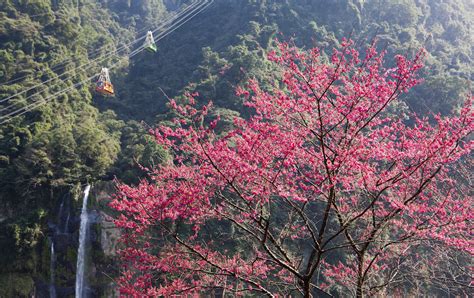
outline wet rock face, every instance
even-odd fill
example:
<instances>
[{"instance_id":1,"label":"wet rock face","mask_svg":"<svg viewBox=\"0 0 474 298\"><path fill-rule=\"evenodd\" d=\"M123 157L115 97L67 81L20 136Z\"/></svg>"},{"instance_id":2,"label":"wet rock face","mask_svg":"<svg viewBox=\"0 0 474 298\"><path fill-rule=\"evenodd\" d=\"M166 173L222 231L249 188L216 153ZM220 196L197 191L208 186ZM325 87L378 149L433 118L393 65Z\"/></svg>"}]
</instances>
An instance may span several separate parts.
<instances>
[{"instance_id":1,"label":"wet rock face","mask_svg":"<svg viewBox=\"0 0 474 298\"><path fill-rule=\"evenodd\" d=\"M44 245L48 247L43 249L42 256L45 269L35 281L34 297L50 297L53 287L57 297L75 297L75 290L79 237L82 196L74 196L68 193L59 198L55 211L48 222L48 229ZM120 232L113 224L112 217L107 214L107 203L114 188L106 185L94 187L89 198L88 211L89 228L87 230L85 256L85 271L84 276L87 281L84 291L85 297L119 297L111 278L115 276L118 270L115 258ZM54 246L54 264L50 265L53 256L50 249L51 240ZM54 271L54 287L51 286L51 271Z\"/></svg>"},{"instance_id":2,"label":"wet rock face","mask_svg":"<svg viewBox=\"0 0 474 298\"><path fill-rule=\"evenodd\" d=\"M93 206L90 215L91 226L90 230L91 244L91 273L93 277L89 280L93 289L103 297L119 297L119 294L112 278L118 274L118 263L116 259L116 255L120 231L115 226L108 205L111 196L115 191L115 187L113 183L104 182L94 186L92 190L92 198Z\"/></svg>"},{"instance_id":3,"label":"wet rock face","mask_svg":"<svg viewBox=\"0 0 474 298\"><path fill-rule=\"evenodd\" d=\"M49 241L52 241L54 246L54 263L50 268L50 273L46 276L51 276L51 271L54 271L54 285L50 285L50 279L46 280L45 278L36 282L36 287L39 297L51 297L51 290L53 287L57 297L73 297L75 290L75 276L78 241L78 233L80 221L80 211L76 210L77 201L73 200L73 196L68 192L60 198L57 204L56 213L50 219L48 223L49 231ZM50 252L49 258L53 257Z\"/></svg>"},{"instance_id":4,"label":"wet rock face","mask_svg":"<svg viewBox=\"0 0 474 298\"><path fill-rule=\"evenodd\" d=\"M73 190L64 190L62 194L56 197L56 201L52 209L38 226L38 240L34 247L20 252L12 250L16 248L15 243L11 243L11 248L1 243L0 261L16 260L8 267L4 266L0 276L0 297L55 297L71 297L75 297L75 289L79 240L81 206L83 197L80 188L75 194ZM119 297L113 283L113 279L118 273L116 254L120 232L114 226L108 205L110 194L114 192L113 184L102 183L95 186L92 190L88 206L89 227L87 237L85 264L85 277L88 281L84 291L87 297ZM9 214L4 210L0 210L0 218Z\"/></svg>"},{"instance_id":5,"label":"wet rock face","mask_svg":"<svg viewBox=\"0 0 474 298\"><path fill-rule=\"evenodd\" d=\"M118 241L120 234L120 229L116 228L114 224L106 213L101 212L101 228L100 241L102 250L107 257L112 257L116 256Z\"/></svg>"},{"instance_id":6,"label":"wet rock face","mask_svg":"<svg viewBox=\"0 0 474 298\"><path fill-rule=\"evenodd\" d=\"M113 184L105 184L105 183L94 188L94 194L96 205L101 207L97 209L98 211L98 222L100 229L100 243L102 251L106 257L115 257L120 236L120 230L116 228L113 222L113 218L111 215L111 211L108 206L110 199L111 194L115 191Z\"/></svg>"}]
</instances>

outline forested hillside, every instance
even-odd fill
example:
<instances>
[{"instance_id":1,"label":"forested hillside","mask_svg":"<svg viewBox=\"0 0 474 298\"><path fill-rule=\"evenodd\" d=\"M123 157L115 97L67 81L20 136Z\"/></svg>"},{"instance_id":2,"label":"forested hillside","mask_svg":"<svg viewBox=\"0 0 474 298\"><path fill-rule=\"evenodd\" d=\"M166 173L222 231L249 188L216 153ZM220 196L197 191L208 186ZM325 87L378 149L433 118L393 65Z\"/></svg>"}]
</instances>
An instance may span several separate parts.
<instances>
[{"instance_id":1,"label":"forested hillside","mask_svg":"<svg viewBox=\"0 0 474 298\"><path fill-rule=\"evenodd\" d=\"M212 99L221 106L239 110L239 100L233 96L233 87L253 76L265 77L265 53L274 38L287 39L292 38L301 47L320 46L329 50L343 37L350 37L362 44L371 42L376 37L381 48L388 48L389 54L400 53L409 53L424 46L429 53L426 71L426 84L417 88L417 100L409 102L416 111L426 111L426 105L437 111L448 112L467 90L468 81L472 80L472 5L467 1L342 1L300 1L289 4L282 1L218 1L199 18L194 21L192 29L183 28L174 36L169 37L163 41L157 57L153 59L147 57L134 61L130 69L129 79L133 87L128 90L124 97L125 105L123 113L129 117L152 120L156 113L162 113L165 108L165 95L155 92L154 86L161 86L168 96L180 94L185 90L199 90L204 98ZM148 108L146 113L142 108L145 104ZM436 88L434 99L432 88ZM149 113L150 109L157 112Z\"/></svg>"},{"instance_id":2,"label":"forested hillside","mask_svg":"<svg viewBox=\"0 0 474 298\"><path fill-rule=\"evenodd\" d=\"M131 7L121 2L108 4L118 9L116 14L94 1L86 1L73 4L67 1L1 1L0 6L0 91L2 115L2 125L0 129L0 182L2 267L0 281L0 295L6 297L32 293L35 279L44 274L45 240L48 233L46 222L50 221L58 205L58 200L66 192L79 192L83 183L99 180L111 170L120 154L122 163L129 164L138 150L134 150L129 157L121 153L121 136L125 123L117 118L113 111L99 112L93 103L92 81L59 96L54 96L61 90L73 87L105 66L117 62L117 70L125 70L128 60L116 55L96 61L104 53L115 51L118 45L129 42L134 36L135 26L143 26L147 22L153 22L166 12L160 1L147 8L145 4ZM13 111L51 98L51 102L3 123ZM141 129L132 123L127 125L127 131ZM137 146L146 141L135 140L130 146ZM132 132L124 132L129 137Z\"/></svg>"},{"instance_id":3,"label":"forested hillside","mask_svg":"<svg viewBox=\"0 0 474 298\"><path fill-rule=\"evenodd\" d=\"M0 258L0 297L28 296L35 292L35 284L49 279L48 224L58 216L59 198L68 193L75 197L73 210L79 210L80 191L84 184L119 179L128 183L137 183L144 173L137 164L147 167L169 159L169 154L147 134L148 128L168 122L174 114L168 108L169 99L175 97L185 102L184 94L198 92L198 104L203 105L212 100L216 107L212 112L223 120L218 129L224 131L230 128L234 117L248 117L251 111L242 105L242 97L235 95L235 88L255 77L264 88L274 82L274 65L268 61L267 53L276 46L276 40L289 40L300 48L321 47L327 54L345 38L353 38L360 49L376 40L377 48L387 50L387 56L398 54L413 55L421 46L427 50L422 83L404 96L405 102L395 111L400 114L410 110L425 115L431 112L446 114L456 112L470 90L473 78L473 42L474 4L468 0L337 0L333 1L315 0L288 1L218 0L190 21L157 43L157 54L141 52L129 60L127 56L134 48L97 60L102 55L113 52L143 34L143 29L156 27L169 15L191 1L161 0L5 0L0 2L0 167L0 244L2 251ZM116 97L105 98L93 92L94 81L89 79L103 67L112 66L111 78L116 90ZM49 101L10 120L11 112L43 101ZM68 87L70 92L60 92Z\"/></svg>"}]
</instances>

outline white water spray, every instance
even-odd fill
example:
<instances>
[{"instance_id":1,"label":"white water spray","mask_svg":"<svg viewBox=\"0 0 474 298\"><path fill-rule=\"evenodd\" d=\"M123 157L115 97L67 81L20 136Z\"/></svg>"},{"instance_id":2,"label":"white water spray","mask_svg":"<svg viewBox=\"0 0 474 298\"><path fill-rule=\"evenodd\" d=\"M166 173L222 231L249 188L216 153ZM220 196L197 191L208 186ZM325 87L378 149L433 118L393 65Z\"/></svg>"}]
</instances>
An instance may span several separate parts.
<instances>
[{"instance_id":1,"label":"white water spray","mask_svg":"<svg viewBox=\"0 0 474 298\"><path fill-rule=\"evenodd\" d=\"M50 265L50 286L49 288L50 298L56 298L55 278L55 263L56 259L54 247L54 243L52 239L51 240L51 247L50 252L51 256Z\"/></svg>"},{"instance_id":2,"label":"white water spray","mask_svg":"<svg viewBox=\"0 0 474 298\"><path fill-rule=\"evenodd\" d=\"M64 204L64 196L61 201L60 207L57 220L57 223L60 227L61 223L63 210Z\"/></svg>"},{"instance_id":3,"label":"white water spray","mask_svg":"<svg viewBox=\"0 0 474 298\"><path fill-rule=\"evenodd\" d=\"M79 246L78 250L76 275L75 298L82 298L86 296L84 290L86 285L84 276L85 258L86 244L88 225L88 221L87 202L91 186L88 184L84 191L83 206L82 206L80 227L79 242Z\"/></svg>"},{"instance_id":4,"label":"white water spray","mask_svg":"<svg viewBox=\"0 0 474 298\"><path fill-rule=\"evenodd\" d=\"M70 213L68 210L68 213L65 224L64 228L63 233L68 233L69 227L68 229L70 217Z\"/></svg>"}]
</instances>

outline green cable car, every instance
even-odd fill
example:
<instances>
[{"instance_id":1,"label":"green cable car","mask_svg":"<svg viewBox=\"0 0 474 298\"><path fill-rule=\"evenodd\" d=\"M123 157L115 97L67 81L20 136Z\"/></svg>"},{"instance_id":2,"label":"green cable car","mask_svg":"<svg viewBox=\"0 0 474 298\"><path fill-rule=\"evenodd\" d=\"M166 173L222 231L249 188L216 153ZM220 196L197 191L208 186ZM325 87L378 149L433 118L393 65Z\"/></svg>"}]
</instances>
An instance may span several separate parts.
<instances>
[{"instance_id":1,"label":"green cable car","mask_svg":"<svg viewBox=\"0 0 474 298\"><path fill-rule=\"evenodd\" d=\"M155 43L152 31L148 31L146 37L144 44L144 49L145 49L153 53L156 53L157 51L157 47Z\"/></svg>"}]
</instances>

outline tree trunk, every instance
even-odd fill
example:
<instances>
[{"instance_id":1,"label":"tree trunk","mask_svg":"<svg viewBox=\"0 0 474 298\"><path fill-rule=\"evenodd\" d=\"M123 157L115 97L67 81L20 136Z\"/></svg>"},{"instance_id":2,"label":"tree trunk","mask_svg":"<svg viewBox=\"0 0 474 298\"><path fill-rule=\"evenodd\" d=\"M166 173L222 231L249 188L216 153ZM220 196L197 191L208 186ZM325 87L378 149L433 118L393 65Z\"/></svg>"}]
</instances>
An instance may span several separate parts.
<instances>
[{"instance_id":1,"label":"tree trunk","mask_svg":"<svg viewBox=\"0 0 474 298\"><path fill-rule=\"evenodd\" d=\"M358 257L359 264L358 265L357 284L356 293L356 297L358 298L362 298L364 297L363 284L364 284L363 269L364 256L363 254Z\"/></svg>"},{"instance_id":2,"label":"tree trunk","mask_svg":"<svg viewBox=\"0 0 474 298\"><path fill-rule=\"evenodd\" d=\"M308 280L306 282L306 279L303 283L303 290L304 298L309 298L313 296L311 294L310 279Z\"/></svg>"},{"instance_id":3,"label":"tree trunk","mask_svg":"<svg viewBox=\"0 0 474 298\"><path fill-rule=\"evenodd\" d=\"M363 298L364 296L363 290L362 287L363 283L362 282L358 280L357 284L356 295L357 298Z\"/></svg>"}]
</instances>

